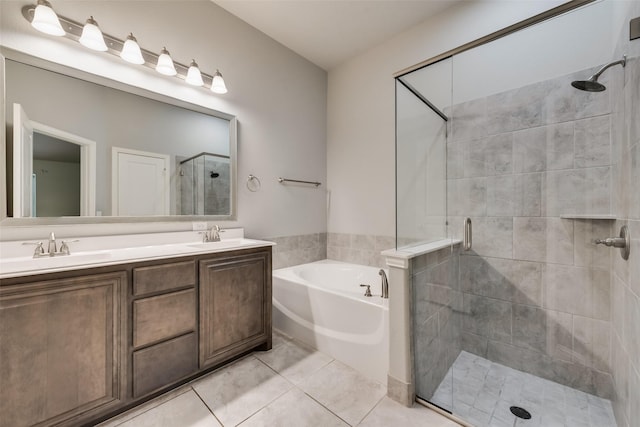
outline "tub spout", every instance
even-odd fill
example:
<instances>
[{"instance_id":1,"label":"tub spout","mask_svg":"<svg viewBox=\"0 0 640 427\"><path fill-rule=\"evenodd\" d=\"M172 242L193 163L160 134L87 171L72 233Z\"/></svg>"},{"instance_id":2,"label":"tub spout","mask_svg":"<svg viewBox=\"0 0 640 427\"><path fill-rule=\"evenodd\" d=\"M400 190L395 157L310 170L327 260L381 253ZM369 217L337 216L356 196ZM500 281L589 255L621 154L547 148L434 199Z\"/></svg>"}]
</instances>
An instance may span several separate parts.
<instances>
[{"instance_id":1,"label":"tub spout","mask_svg":"<svg viewBox=\"0 0 640 427\"><path fill-rule=\"evenodd\" d=\"M385 299L389 298L388 281L386 274L383 268L379 270L379 275L381 276L382 284L382 298L386 298Z\"/></svg>"}]
</instances>

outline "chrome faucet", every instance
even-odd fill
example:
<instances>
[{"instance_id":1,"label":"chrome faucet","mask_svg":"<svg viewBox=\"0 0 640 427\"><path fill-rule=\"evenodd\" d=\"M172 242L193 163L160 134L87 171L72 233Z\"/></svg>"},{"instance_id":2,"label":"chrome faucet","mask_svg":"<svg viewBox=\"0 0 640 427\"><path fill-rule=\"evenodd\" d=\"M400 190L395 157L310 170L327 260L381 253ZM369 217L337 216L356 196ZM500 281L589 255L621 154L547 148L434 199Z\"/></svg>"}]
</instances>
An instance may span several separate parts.
<instances>
[{"instance_id":1,"label":"chrome faucet","mask_svg":"<svg viewBox=\"0 0 640 427\"><path fill-rule=\"evenodd\" d=\"M54 232L51 232L50 235L48 245L48 251L49 256L53 256L55 255L57 251L57 247Z\"/></svg>"},{"instance_id":2,"label":"chrome faucet","mask_svg":"<svg viewBox=\"0 0 640 427\"><path fill-rule=\"evenodd\" d=\"M216 242L220 241L220 233L221 231L219 226L218 225L214 225L209 231L203 233L203 242Z\"/></svg>"},{"instance_id":3,"label":"chrome faucet","mask_svg":"<svg viewBox=\"0 0 640 427\"><path fill-rule=\"evenodd\" d=\"M33 254L33 258L48 257L52 257L62 255L70 255L70 251L68 243L74 242L78 242L78 240L66 241L63 240L59 251L58 250L55 235L53 232L51 232L49 238L48 244L46 252L42 241L38 242L23 242L22 245L34 245L36 246Z\"/></svg>"},{"instance_id":4,"label":"chrome faucet","mask_svg":"<svg viewBox=\"0 0 640 427\"><path fill-rule=\"evenodd\" d=\"M379 270L379 275L381 276L382 284L382 298L388 299L389 297L389 293L388 281L387 276L383 268Z\"/></svg>"}]
</instances>

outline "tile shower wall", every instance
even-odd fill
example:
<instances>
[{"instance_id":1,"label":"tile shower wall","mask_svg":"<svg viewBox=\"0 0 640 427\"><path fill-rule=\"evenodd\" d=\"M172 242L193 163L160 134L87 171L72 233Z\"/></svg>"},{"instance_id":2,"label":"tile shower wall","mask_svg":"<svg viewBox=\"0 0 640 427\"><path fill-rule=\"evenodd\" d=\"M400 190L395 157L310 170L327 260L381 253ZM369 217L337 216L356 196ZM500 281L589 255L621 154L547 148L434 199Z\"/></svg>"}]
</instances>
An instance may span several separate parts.
<instances>
[{"instance_id":1,"label":"tile shower wall","mask_svg":"<svg viewBox=\"0 0 640 427\"><path fill-rule=\"evenodd\" d=\"M613 205L618 218L611 233L617 235L622 225L628 225L632 240L630 256L628 261L623 260L616 249L612 255L611 332L611 362L615 393L613 404L615 416L620 427L629 427L637 425L640 414L640 335L640 192L637 187L640 182L640 40L629 41L628 26L624 25L614 56L621 57L624 52L628 55L627 64L623 72L618 71L614 74L611 89L614 95L613 112L612 159L613 169L612 180L614 184ZM632 18L640 16L640 3L636 2L626 16L625 24Z\"/></svg>"},{"instance_id":2,"label":"tile shower wall","mask_svg":"<svg viewBox=\"0 0 640 427\"><path fill-rule=\"evenodd\" d=\"M177 195L176 200L176 211L183 215L227 215L231 210L230 188L231 184L230 175L230 160L204 154L182 164L185 157L176 156L176 168L175 187Z\"/></svg>"},{"instance_id":3,"label":"tile shower wall","mask_svg":"<svg viewBox=\"0 0 640 427\"><path fill-rule=\"evenodd\" d=\"M461 315L463 296L459 289L458 276L459 250L457 246L453 248L447 248L411 259L412 316L415 387L417 396L430 400L461 350ZM451 402L438 402L451 410Z\"/></svg>"},{"instance_id":4,"label":"tile shower wall","mask_svg":"<svg viewBox=\"0 0 640 427\"><path fill-rule=\"evenodd\" d=\"M263 239L277 243L273 250L273 257L272 261L273 269L277 269L327 259L327 233L317 233L313 234L279 237L268 237Z\"/></svg>"},{"instance_id":5,"label":"tile shower wall","mask_svg":"<svg viewBox=\"0 0 640 427\"><path fill-rule=\"evenodd\" d=\"M345 262L382 268L386 267L385 258L380 255L383 250L395 248L395 238L386 236L375 236L340 233L318 233L314 234L278 237L268 237L264 239L277 243L273 250L273 269L282 268L320 260L329 259Z\"/></svg>"},{"instance_id":6,"label":"tile shower wall","mask_svg":"<svg viewBox=\"0 0 640 427\"><path fill-rule=\"evenodd\" d=\"M576 220L560 218L565 214L611 214L611 91L596 93L581 92L571 87L570 82L588 76L594 70L591 69L453 106L452 134L448 142L448 207L455 235L461 236L462 217L470 216L473 222L473 249L460 255L459 285L462 292L462 349L502 364L606 398L613 396L611 366L610 249L592 244L592 240L612 234L611 220Z\"/></svg>"},{"instance_id":7,"label":"tile shower wall","mask_svg":"<svg viewBox=\"0 0 640 427\"><path fill-rule=\"evenodd\" d=\"M395 238L388 236L380 236L338 233L327 233L327 258L334 260L363 265L382 268L386 268L385 258L379 254L385 250L395 248Z\"/></svg>"}]
</instances>

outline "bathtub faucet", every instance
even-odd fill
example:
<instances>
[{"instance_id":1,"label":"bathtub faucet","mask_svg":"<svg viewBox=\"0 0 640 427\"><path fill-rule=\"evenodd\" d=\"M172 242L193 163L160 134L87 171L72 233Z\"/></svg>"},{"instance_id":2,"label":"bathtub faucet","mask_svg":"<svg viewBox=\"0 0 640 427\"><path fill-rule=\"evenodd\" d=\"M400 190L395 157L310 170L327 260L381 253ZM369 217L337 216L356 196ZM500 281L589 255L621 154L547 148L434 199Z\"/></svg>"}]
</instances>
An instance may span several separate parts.
<instances>
[{"instance_id":1,"label":"bathtub faucet","mask_svg":"<svg viewBox=\"0 0 640 427\"><path fill-rule=\"evenodd\" d=\"M388 299L389 297L388 281L387 276L383 268L379 270L379 275L381 276L382 284L382 298Z\"/></svg>"}]
</instances>

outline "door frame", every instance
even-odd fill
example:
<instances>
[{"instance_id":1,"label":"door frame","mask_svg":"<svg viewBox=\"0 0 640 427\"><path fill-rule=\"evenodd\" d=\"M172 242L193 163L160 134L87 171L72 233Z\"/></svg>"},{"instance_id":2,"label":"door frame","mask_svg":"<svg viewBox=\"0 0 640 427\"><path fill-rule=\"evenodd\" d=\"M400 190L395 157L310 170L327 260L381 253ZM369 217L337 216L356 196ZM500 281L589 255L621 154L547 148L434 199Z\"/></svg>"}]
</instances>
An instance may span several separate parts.
<instances>
[{"instance_id":1,"label":"door frame","mask_svg":"<svg viewBox=\"0 0 640 427\"><path fill-rule=\"evenodd\" d=\"M119 205L118 201L119 197L119 184L118 180L119 175L118 168L119 164L118 157L119 154L128 154L163 159L165 172L164 177L163 184L165 196L164 209L164 213L161 215L170 215L170 156L163 154L138 150L128 149L120 147L112 147L112 155L111 192L112 196L111 211L111 216L119 216Z\"/></svg>"},{"instance_id":2,"label":"door frame","mask_svg":"<svg viewBox=\"0 0 640 427\"><path fill-rule=\"evenodd\" d=\"M96 142L88 139L56 128L36 121L28 120L33 133L37 133L65 141L80 146L80 216L95 216L96 212ZM14 124L14 142L13 165L13 175L14 179L13 186L13 217L16 218L22 217L21 206L28 201L23 200L20 176L23 172L22 169L24 152L21 140L16 141L15 132L15 122ZM22 106L16 103L14 106L14 122L16 121L15 112L17 108L23 110ZM31 203L30 199L27 203Z\"/></svg>"}]
</instances>

